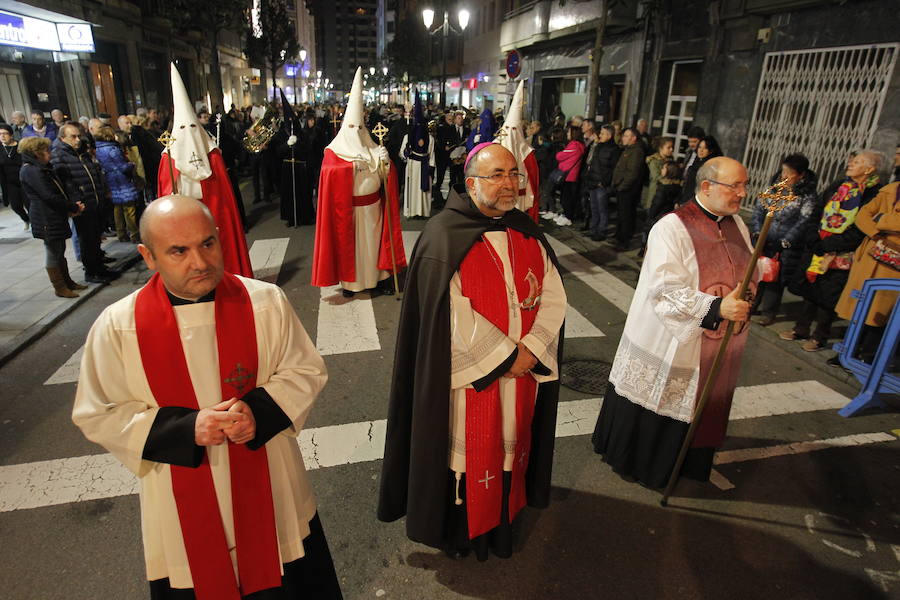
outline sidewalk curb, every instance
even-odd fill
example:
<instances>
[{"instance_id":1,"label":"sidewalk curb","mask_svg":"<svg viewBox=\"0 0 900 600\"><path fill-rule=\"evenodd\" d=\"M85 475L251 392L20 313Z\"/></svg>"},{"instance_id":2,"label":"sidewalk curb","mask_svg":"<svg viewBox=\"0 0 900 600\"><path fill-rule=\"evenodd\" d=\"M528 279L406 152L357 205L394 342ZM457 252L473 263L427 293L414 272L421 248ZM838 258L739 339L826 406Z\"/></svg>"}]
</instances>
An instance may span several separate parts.
<instances>
[{"instance_id":1,"label":"sidewalk curb","mask_svg":"<svg viewBox=\"0 0 900 600\"><path fill-rule=\"evenodd\" d=\"M4 365L15 357L40 338L61 320L72 312L83 303L105 288L107 284L89 285L87 290L79 291L79 297L48 314L38 321L34 323L9 342L0 347L0 366ZM116 269L122 274L140 260L140 255L135 251L133 255L129 255L115 265Z\"/></svg>"}]
</instances>

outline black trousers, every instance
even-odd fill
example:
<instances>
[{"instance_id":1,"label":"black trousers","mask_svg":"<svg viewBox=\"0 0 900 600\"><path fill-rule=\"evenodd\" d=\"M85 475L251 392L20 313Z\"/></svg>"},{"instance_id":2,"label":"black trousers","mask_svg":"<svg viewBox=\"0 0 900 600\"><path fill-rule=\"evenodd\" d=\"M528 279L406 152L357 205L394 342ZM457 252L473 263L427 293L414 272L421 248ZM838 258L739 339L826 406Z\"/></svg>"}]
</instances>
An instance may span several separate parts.
<instances>
[{"instance_id":1,"label":"black trousers","mask_svg":"<svg viewBox=\"0 0 900 600\"><path fill-rule=\"evenodd\" d=\"M785 286L779 281L771 282L759 282L756 297L755 308L760 314L774 316L780 307Z\"/></svg>"},{"instance_id":2,"label":"black trousers","mask_svg":"<svg viewBox=\"0 0 900 600\"><path fill-rule=\"evenodd\" d=\"M636 226L637 208L640 201L641 193L641 189L639 188L635 191L622 191L616 193L618 218L617 226L616 237L620 245L627 246L630 242L635 232Z\"/></svg>"},{"instance_id":3,"label":"black trousers","mask_svg":"<svg viewBox=\"0 0 900 600\"><path fill-rule=\"evenodd\" d=\"M102 261L101 246L101 226L98 213L89 209L73 219L80 247L81 259L86 275L97 275L106 270Z\"/></svg>"},{"instance_id":4,"label":"black trousers","mask_svg":"<svg viewBox=\"0 0 900 600\"><path fill-rule=\"evenodd\" d=\"M808 300L804 300L803 306L793 329L796 335L801 338L810 337L821 344L825 346L831 334L831 326L836 317L834 310L823 308ZM814 320L817 326L810 331Z\"/></svg>"},{"instance_id":5,"label":"black trousers","mask_svg":"<svg viewBox=\"0 0 900 600\"><path fill-rule=\"evenodd\" d=\"M449 157L445 159L436 157L436 177L433 188L433 194L438 196L441 194L440 190L447 170L450 164ZM451 183L452 185L452 178Z\"/></svg>"},{"instance_id":6,"label":"black trousers","mask_svg":"<svg viewBox=\"0 0 900 600\"><path fill-rule=\"evenodd\" d=\"M5 191L4 202L8 204L13 211L26 223L30 222L28 214L26 209L28 208L28 202L23 193L21 187L11 184L7 186Z\"/></svg>"}]
</instances>

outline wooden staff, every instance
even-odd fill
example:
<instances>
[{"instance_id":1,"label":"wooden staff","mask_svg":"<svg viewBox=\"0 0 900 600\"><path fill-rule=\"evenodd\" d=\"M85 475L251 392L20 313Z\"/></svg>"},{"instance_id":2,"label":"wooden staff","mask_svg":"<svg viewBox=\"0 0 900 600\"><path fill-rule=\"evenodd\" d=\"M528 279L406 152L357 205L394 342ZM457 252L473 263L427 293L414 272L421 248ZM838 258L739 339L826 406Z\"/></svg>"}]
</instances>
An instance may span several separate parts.
<instances>
[{"instance_id":1,"label":"wooden staff","mask_svg":"<svg viewBox=\"0 0 900 600\"><path fill-rule=\"evenodd\" d=\"M660 502L661 506L666 507L670 496L680 477L680 472L705 408L718 377L729 341L733 333L735 322L729 320L726 329L695 408L691 422ZM737 298L744 298L757 264L758 258L763 248L775 213L784 208L787 204L796 200L798 196L791 194L787 180L783 180L759 195L760 200L768 211L738 290Z\"/></svg>"},{"instance_id":2,"label":"wooden staff","mask_svg":"<svg viewBox=\"0 0 900 600\"><path fill-rule=\"evenodd\" d=\"M398 278L393 236L393 228L391 214L389 207L390 202L388 186L388 172L389 166L382 162L379 167L379 173L383 182L385 190L385 199L384 218L387 220L389 232L389 246L391 255L393 280L395 293L397 296L397 300L402 300L402 292L400 291ZM380 146L384 147L383 140L389 130L380 122L373 128L372 133L378 138Z\"/></svg>"}]
</instances>

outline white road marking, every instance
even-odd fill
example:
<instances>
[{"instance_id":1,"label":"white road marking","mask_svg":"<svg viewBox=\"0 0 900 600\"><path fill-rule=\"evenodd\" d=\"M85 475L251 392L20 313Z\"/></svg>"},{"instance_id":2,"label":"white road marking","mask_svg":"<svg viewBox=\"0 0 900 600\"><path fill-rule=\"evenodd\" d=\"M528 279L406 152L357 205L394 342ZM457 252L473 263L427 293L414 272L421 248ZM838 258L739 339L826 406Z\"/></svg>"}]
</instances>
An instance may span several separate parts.
<instances>
[{"instance_id":1,"label":"white road marking","mask_svg":"<svg viewBox=\"0 0 900 600\"><path fill-rule=\"evenodd\" d=\"M254 242L249 250L251 265L255 278L272 283L276 282L282 266L290 238L276 238L272 239L261 239Z\"/></svg>"},{"instance_id":2,"label":"white road marking","mask_svg":"<svg viewBox=\"0 0 900 600\"><path fill-rule=\"evenodd\" d=\"M412 254L413 248L421 233L420 231L409 231L405 230L401 232L405 251L408 263Z\"/></svg>"},{"instance_id":3,"label":"white road marking","mask_svg":"<svg viewBox=\"0 0 900 600\"><path fill-rule=\"evenodd\" d=\"M381 349L378 336L372 300L358 296L349 301L342 298L340 286L321 288L321 300L319 308L316 345L321 355L343 354L377 350Z\"/></svg>"},{"instance_id":4,"label":"white road marking","mask_svg":"<svg viewBox=\"0 0 900 600\"><path fill-rule=\"evenodd\" d=\"M746 386L736 388L730 416L731 419L755 418L780 414L788 414L830 409L840 409L850 400L818 381L806 380L792 382Z\"/></svg>"},{"instance_id":5,"label":"white road marking","mask_svg":"<svg viewBox=\"0 0 900 600\"><path fill-rule=\"evenodd\" d=\"M711 469L710 476L710 482L718 488L723 491L727 491L735 488L734 484L718 471L715 469Z\"/></svg>"},{"instance_id":6,"label":"white road marking","mask_svg":"<svg viewBox=\"0 0 900 600\"><path fill-rule=\"evenodd\" d=\"M628 313L634 292L632 287L581 255L564 243L548 235L547 238L557 255L560 265L611 303L624 313Z\"/></svg>"},{"instance_id":7,"label":"white road marking","mask_svg":"<svg viewBox=\"0 0 900 600\"><path fill-rule=\"evenodd\" d=\"M764 447L731 450L717 452L714 458L714 464L718 465L804 453L834 448L842 448L876 443L897 441L896 437L888 433L882 432L872 432L845 436Z\"/></svg>"},{"instance_id":8,"label":"white road marking","mask_svg":"<svg viewBox=\"0 0 900 600\"><path fill-rule=\"evenodd\" d=\"M588 337L605 337L604 333L596 327L585 317L570 304L567 304L565 328L565 339Z\"/></svg>"},{"instance_id":9,"label":"white road marking","mask_svg":"<svg viewBox=\"0 0 900 600\"><path fill-rule=\"evenodd\" d=\"M5 512L131 494L137 492L137 484L133 476L110 454L97 454L0 467L0 512ZM307 429L297 438L308 470L379 460L383 457L386 419ZM587 436L593 432L602 399L591 398L559 403L557 419L556 437ZM836 443L832 440L801 443L810 446L824 443L824 447L836 447L895 440L891 434L875 433L867 437L853 436L855 443ZM775 397L766 416L783 414L792 408L778 394L778 386L769 384L769 390ZM741 458L736 453L757 451L753 449L720 452L716 456L726 456L725 460L716 460L717 464L753 458ZM758 386L737 389L735 404L741 403L739 397L753 397ZM794 382L783 384L791 395L794 385L809 386L815 382ZM747 411L732 414L733 419L750 418ZM821 405L807 410L828 408ZM751 416L763 416L754 412Z\"/></svg>"},{"instance_id":10,"label":"white road marking","mask_svg":"<svg viewBox=\"0 0 900 600\"><path fill-rule=\"evenodd\" d=\"M50 385L77 382L80 370L80 363L84 350L83 344L77 351L44 382L44 385Z\"/></svg>"}]
</instances>

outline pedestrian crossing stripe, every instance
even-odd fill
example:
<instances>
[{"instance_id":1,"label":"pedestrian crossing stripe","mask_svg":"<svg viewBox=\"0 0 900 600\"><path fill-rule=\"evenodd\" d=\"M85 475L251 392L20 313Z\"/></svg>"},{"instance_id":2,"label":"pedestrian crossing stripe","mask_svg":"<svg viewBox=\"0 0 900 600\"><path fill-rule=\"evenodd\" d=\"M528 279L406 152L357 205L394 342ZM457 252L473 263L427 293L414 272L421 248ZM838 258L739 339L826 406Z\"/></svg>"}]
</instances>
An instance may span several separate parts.
<instances>
[{"instance_id":1,"label":"pedestrian crossing stripe","mask_svg":"<svg viewBox=\"0 0 900 600\"><path fill-rule=\"evenodd\" d=\"M121 463L109 454L93 454L0 467L0 513L134 494L138 492L138 481ZM299 434L298 441L307 470L321 469L379 460L383 457L386 420L376 420L306 429ZM797 381L785 383L738 387L735 392L731 420L765 417L818 410L834 410L846 404L848 399L817 381ZM559 403L556 432L557 437L585 436L592 433L602 401L600 397ZM880 434L872 434L865 443L889 441ZM831 440L833 448L841 445ZM722 456L736 456L725 451Z\"/></svg>"}]
</instances>

